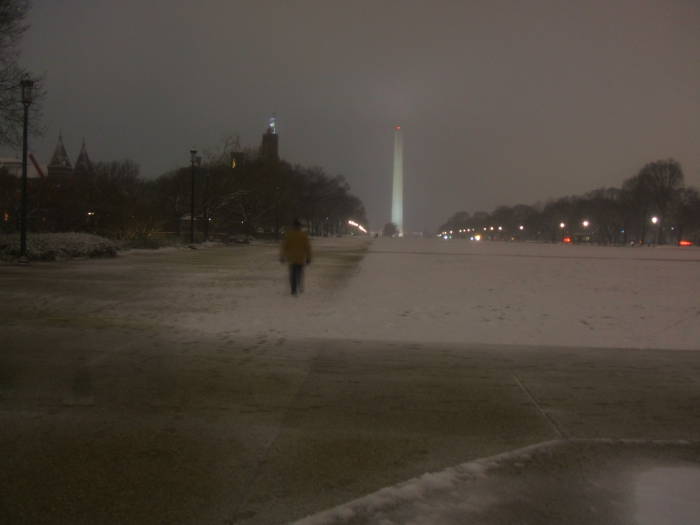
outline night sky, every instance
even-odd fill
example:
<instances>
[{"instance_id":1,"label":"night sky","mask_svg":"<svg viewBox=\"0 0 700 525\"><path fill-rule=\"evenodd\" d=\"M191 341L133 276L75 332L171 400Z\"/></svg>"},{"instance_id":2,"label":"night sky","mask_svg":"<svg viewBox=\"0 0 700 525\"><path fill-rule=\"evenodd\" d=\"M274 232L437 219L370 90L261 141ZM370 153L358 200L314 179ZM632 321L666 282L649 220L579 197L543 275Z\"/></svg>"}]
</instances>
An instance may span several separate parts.
<instances>
[{"instance_id":1,"label":"night sky","mask_svg":"<svg viewBox=\"0 0 700 525\"><path fill-rule=\"evenodd\" d=\"M533 203L602 186L618 186L648 161L672 156L682 163L688 184L700 186L700 3L696 0L479 1L221 0L34 0L22 49L21 63L46 78L45 135L30 147L42 163L47 163L60 130L73 161L85 137L92 160L134 159L148 178L188 163L190 149L215 148L226 135L240 135L242 145L257 146L270 114L277 113L281 156L289 162L322 166L328 173L345 175L355 192L365 203L372 228L379 229L390 217L393 125L402 124L405 154L405 230L433 230L454 211L489 210L500 204Z\"/></svg>"}]
</instances>

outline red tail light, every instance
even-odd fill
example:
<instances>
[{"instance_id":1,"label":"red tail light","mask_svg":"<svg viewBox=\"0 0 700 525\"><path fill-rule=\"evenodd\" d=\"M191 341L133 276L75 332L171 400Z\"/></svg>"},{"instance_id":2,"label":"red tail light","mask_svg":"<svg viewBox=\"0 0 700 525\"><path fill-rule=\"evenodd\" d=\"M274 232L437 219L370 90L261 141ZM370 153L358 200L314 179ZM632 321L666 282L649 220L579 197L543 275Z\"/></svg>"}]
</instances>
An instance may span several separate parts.
<instances>
[{"instance_id":1,"label":"red tail light","mask_svg":"<svg viewBox=\"0 0 700 525\"><path fill-rule=\"evenodd\" d=\"M692 246L694 242L686 240L681 240L679 243L680 246Z\"/></svg>"}]
</instances>

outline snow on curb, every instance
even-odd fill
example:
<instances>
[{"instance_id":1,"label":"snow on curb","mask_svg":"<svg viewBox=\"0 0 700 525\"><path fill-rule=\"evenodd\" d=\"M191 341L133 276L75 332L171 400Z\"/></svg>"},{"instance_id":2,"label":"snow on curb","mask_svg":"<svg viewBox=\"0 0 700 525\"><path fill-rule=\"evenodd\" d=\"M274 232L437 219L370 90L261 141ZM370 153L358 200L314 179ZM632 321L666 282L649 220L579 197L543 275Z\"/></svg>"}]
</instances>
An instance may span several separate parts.
<instances>
[{"instance_id":1,"label":"snow on curb","mask_svg":"<svg viewBox=\"0 0 700 525\"><path fill-rule=\"evenodd\" d=\"M596 438L592 439L551 440L460 464L435 473L427 473L394 486L388 487L341 505L295 521L292 525L329 525L345 523L379 523L391 525L395 522L387 517L393 510L405 505L411 505L430 515L431 499L449 497L458 491L461 484L478 479L486 479L491 471L507 463L519 463L529 460L537 453L547 451L551 454L554 449L574 444L588 444L677 446L692 445L697 443L686 440L656 440ZM458 494L454 495L460 506L477 504L464 501ZM482 499L481 504L490 503Z\"/></svg>"},{"instance_id":2,"label":"snow on curb","mask_svg":"<svg viewBox=\"0 0 700 525\"><path fill-rule=\"evenodd\" d=\"M563 440L552 440L457 465L435 473L427 473L394 486L385 488L342 505L296 521L291 525L328 525L336 523L342 523L352 519L362 520L381 510L396 507L404 503L414 502L438 493L442 493L452 490L460 483L486 477L488 470L508 460L529 458L533 452L546 448L559 446L567 442Z\"/></svg>"}]
</instances>

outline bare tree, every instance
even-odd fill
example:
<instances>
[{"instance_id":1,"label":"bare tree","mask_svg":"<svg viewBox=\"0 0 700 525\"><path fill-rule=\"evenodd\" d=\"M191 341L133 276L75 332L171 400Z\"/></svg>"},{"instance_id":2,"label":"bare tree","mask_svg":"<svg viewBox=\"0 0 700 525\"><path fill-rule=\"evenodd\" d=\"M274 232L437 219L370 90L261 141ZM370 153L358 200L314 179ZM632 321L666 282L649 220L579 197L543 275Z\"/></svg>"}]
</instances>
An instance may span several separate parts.
<instances>
[{"instance_id":1,"label":"bare tree","mask_svg":"<svg viewBox=\"0 0 700 525\"><path fill-rule=\"evenodd\" d=\"M681 188L678 193L676 202L673 208L672 219L675 225L675 238L676 242L680 242L688 234L694 234L694 238L700 237L700 193L695 187Z\"/></svg>"},{"instance_id":2,"label":"bare tree","mask_svg":"<svg viewBox=\"0 0 700 525\"><path fill-rule=\"evenodd\" d=\"M678 192L683 185L683 174L680 164L671 158L648 163L640 170L638 174L624 182L623 187L626 205L636 217L636 227L639 232L639 240L645 243L647 234L648 225L651 214L658 214L663 228L666 223L671 207L677 196ZM657 243L662 240L660 227L657 231Z\"/></svg>"},{"instance_id":3,"label":"bare tree","mask_svg":"<svg viewBox=\"0 0 700 525\"><path fill-rule=\"evenodd\" d=\"M399 232L397 226L392 222L390 222L385 224L382 231L382 235L386 237L392 237L398 235Z\"/></svg>"},{"instance_id":4,"label":"bare tree","mask_svg":"<svg viewBox=\"0 0 700 525\"><path fill-rule=\"evenodd\" d=\"M23 108L20 98L20 83L22 79L29 76L28 72L20 66L18 62L19 52L18 47L22 36L28 27L25 21L29 8L29 2L25 0L0 0L0 144L18 147L21 143L21 133L23 121ZM31 107L30 130L35 133L41 131L39 127L41 107L40 101L43 96L43 89L40 79L35 79L36 83L35 87L34 102Z\"/></svg>"},{"instance_id":5,"label":"bare tree","mask_svg":"<svg viewBox=\"0 0 700 525\"><path fill-rule=\"evenodd\" d=\"M666 224L671 206L676 199L679 189L683 186L684 178L681 166L678 162L673 159L666 159L653 162L646 164L640 172L640 177L643 177L651 195L652 201L660 217L661 227L657 229L657 244L663 241L661 233Z\"/></svg>"}]
</instances>

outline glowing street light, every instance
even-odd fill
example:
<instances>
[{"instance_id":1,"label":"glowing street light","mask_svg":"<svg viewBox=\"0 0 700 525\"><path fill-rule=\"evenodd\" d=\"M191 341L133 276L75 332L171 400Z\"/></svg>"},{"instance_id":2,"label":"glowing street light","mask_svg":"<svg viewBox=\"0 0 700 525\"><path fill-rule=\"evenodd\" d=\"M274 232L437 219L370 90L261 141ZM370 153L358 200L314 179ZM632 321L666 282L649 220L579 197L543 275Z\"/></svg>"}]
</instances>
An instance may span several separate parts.
<instances>
[{"instance_id":1,"label":"glowing street light","mask_svg":"<svg viewBox=\"0 0 700 525\"><path fill-rule=\"evenodd\" d=\"M525 229L524 225L520 225L519 228L520 231L523 231Z\"/></svg>"},{"instance_id":2,"label":"glowing street light","mask_svg":"<svg viewBox=\"0 0 700 525\"><path fill-rule=\"evenodd\" d=\"M591 223L587 220L583 220L582 222L582 226L585 228L589 228L588 227L590 224Z\"/></svg>"},{"instance_id":3,"label":"glowing street light","mask_svg":"<svg viewBox=\"0 0 700 525\"><path fill-rule=\"evenodd\" d=\"M655 225L659 222L659 218L656 216L652 216L651 218L651 222Z\"/></svg>"},{"instance_id":4,"label":"glowing street light","mask_svg":"<svg viewBox=\"0 0 700 525\"><path fill-rule=\"evenodd\" d=\"M367 232L366 228L363 227L363 226L352 220L348 220L348 224L355 227L361 231L362 232L366 234Z\"/></svg>"},{"instance_id":5,"label":"glowing street light","mask_svg":"<svg viewBox=\"0 0 700 525\"><path fill-rule=\"evenodd\" d=\"M560 222L559 227L561 228L559 229L564 229L566 225L564 222Z\"/></svg>"}]
</instances>

